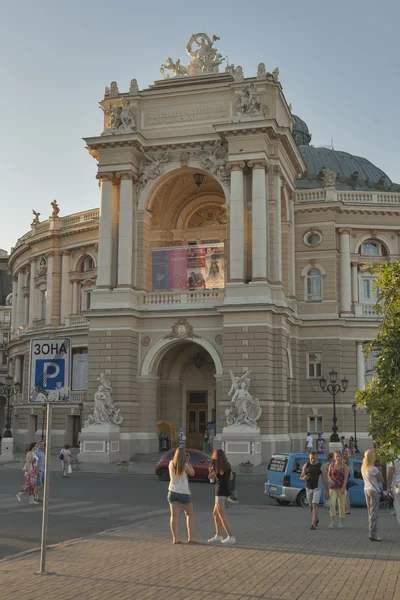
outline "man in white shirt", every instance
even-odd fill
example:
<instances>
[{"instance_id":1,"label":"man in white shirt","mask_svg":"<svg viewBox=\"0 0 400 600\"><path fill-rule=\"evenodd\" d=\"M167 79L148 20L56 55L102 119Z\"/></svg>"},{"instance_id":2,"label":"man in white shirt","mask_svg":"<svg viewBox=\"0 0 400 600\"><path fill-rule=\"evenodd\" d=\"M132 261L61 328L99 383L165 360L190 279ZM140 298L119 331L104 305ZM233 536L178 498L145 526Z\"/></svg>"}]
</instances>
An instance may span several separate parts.
<instances>
[{"instance_id":1,"label":"man in white shirt","mask_svg":"<svg viewBox=\"0 0 400 600\"><path fill-rule=\"evenodd\" d=\"M394 508L399 525L400 523L400 456L391 463L388 463L388 489L392 491L394 499Z\"/></svg>"},{"instance_id":2,"label":"man in white shirt","mask_svg":"<svg viewBox=\"0 0 400 600\"><path fill-rule=\"evenodd\" d=\"M313 450L313 437L312 437L310 432L307 433L307 434L305 446L305 450L308 452L310 452L310 450Z\"/></svg>"}]
</instances>

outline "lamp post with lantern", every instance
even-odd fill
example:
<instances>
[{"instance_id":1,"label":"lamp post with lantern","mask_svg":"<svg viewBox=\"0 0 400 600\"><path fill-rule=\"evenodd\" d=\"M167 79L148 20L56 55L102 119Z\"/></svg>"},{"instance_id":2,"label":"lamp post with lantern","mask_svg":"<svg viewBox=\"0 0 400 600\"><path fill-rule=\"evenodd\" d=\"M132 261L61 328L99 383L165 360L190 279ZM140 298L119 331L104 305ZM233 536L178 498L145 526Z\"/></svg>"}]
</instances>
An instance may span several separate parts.
<instances>
[{"instance_id":1,"label":"lamp post with lantern","mask_svg":"<svg viewBox=\"0 0 400 600\"><path fill-rule=\"evenodd\" d=\"M6 422L4 434L3 438L12 438L11 425L11 418L13 409L13 405L10 403L11 397L17 395L21 390L21 385L17 382L13 384L13 379L11 375L7 375L5 378L5 383L0 382L0 395L5 396L7 400L6 411Z\"/></svg>"},{"instance_id":2,"label":"lamp post with lantern","mask_svg":"<svg viewBox=\"0 0 400 600\"><path fill-rule=\"evenodd\" d=\"M352 407L354 423L354 444L355 452L358 453L359 453L358 444L357 445L356 426L356 419L357 409L357 405L354 401L351 406Z\"/></svg>"},{"instance_id":3,"label":"lamp post with lantern","mask_svg":"<svg viewBox=\"0 0 400 600\"><path fill-rule=\"evenodd\" d=\"M332 433L330 437L330 442L335 443L339 443L340 439L337 433L338 429L337 425L336 408L336 397L338 393L343 393L347 390L349 382L345 376L338 384L337 379L338 374L333 368L329 375L329 382L324 378L320 378L320 384L322 391L330 393L333 399L333 419Z\"/></svg>"}]
</instances>

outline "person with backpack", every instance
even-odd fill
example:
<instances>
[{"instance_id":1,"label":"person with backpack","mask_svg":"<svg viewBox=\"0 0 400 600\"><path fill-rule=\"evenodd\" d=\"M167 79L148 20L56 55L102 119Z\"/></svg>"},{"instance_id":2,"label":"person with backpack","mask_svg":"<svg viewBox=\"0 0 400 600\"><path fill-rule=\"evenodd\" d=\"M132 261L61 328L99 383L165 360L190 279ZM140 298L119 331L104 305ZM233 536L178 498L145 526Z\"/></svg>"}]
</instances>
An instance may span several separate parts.
<instances>
[{"instance_id":1,"label":"person with backpack","mask_svg":"<svg viewBox=\"0 0 400 600\"><path fill-rule=\"evenodd\" d=\"M372 541L381 541L377 534L377 527L380 496L379 483L385 481L375 465L376 456L374 450L367 450L364 455L361 471L364 482L364 491L367 505L369 532L369 539Z\"/></svg>"},{"instance_id":2,"label":"person with backpack","mask_svg":"<svg viewBox=\"0 0 400 600\"><path fill-rule=\"evenodd\" d=\"M316 450L311 450L309 454L309 461L303 467L300 479L306 482L306 492L308 503L310 507L312 520L310 529L315 531L319 523L318 510L321 494L322 486L322 465L318 460L318 456Z\"/></svg>"}]
</instances>

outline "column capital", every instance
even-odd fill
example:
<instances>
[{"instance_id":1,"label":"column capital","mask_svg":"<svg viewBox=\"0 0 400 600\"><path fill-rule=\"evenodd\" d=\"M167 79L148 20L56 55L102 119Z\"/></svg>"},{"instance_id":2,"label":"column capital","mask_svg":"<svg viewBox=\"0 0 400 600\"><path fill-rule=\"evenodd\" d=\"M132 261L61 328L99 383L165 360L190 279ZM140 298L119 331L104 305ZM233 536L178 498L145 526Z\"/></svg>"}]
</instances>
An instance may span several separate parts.
<instances>
[{"instance_id":1,"label":"column capital","mask_svg":"<svg viewBox=\"0 0 400 600\"><path fill-rule=\"evenodd\" d=\"M65 250L61 251L61 256L70 256L71 254L71 250Z\"/></svg>"},{"instance_id":2,"label":"column capital","mask_svg":"<svg viewBox=\"0 0 400 600\"><path fill-rule=\"evenodd\" d=\"M46 258L51 258L55 256L55 252L54 251L50 251L52 252L48 252L46 255Z\"/></svg>"},{"instance_id":3,"label":"column capital","mask_svg":"<svg viewBox=\"0 0 400 600\"><path fill-rule=\"evenodd\" d=\"M361 346L363 346L365 342L363 341L361 341L357 340L356 343L356 345Z\"/></svg>"},{"instance_id":4,"label":"column capital","mask_svg":"<svg viewBox=\"0 0 400 600\"><path fill-rule=\"evenodd\" d=\"M351 261L352 268L353 266L354 268L357 267L358 269L358 261Z\"/></svg>"},{"instance_id":5,"label":"column capital","mask_svg":"<svg viewBox=\"0 0 400 600\"><path fill-rule=\"evenodd\" d=\"M36 257L30 257L29 261L30 263L30 264L38 262L37 261L38 257L34 256Z\"/></svg>"},{"instance_id":6,"label":"column capital","mask_svg":"<svg viewBox=\"0 0 400 600\"><path fill-rule=\"evenodd\" d=\"M264 169L264 171L267 167L267 164L265 160L263 159L256 159L252 161L250 161L248 162L248 166L254 170L255 169Z\"/></svg>"},{"instance_id":7,"label":"column capital","mask_svg":"<svg viewBox=\"0 0 400 600\"><path fill-rule=\"evenodd\" d=\"M120 180L130 180L136 183L138 180L138 176L132 171L124 171L120 172L115 172L115 177Z\"/></svg>"},{"instance_id":8,"label":"column capital","mask_svg":"<svg viewBox=\"0 0 400 600\"><path fill-rule=\"evenodd\" d=\"M231 171L243 171L243 170L245 167L245 162L241 161L234 161L229 163L231 168Z\"/></svg>"},{"instance_id":9,"label":"column capital","mask_svg":"<svg viewBox=\"0 0 400 600\"><path fill-rule=\"evenodd\" d=\"M273 174L277 175L282 176L282 170L279 165L273 165L271 170Z\"/></svg>"},{"instance_id":10,"label":"column capital","mask_svg":"<svg viewBox=\"0 0 400 600\"><path fill-rule=\"evenodd\" d=\"M352 230L349 228L339 228L339 234L346 234L350 235Z\"/></svg>"},{"instance_id":11,"label":"column capital","mask_svg":"<svg viewBox=\"0 0 400 600\"><path fill-rule=\"evenodd\" d=\"M115 174L111 172L102 172L96 174L96 179L98 179L100 181L108 181L112 182L115 178Z\"/></svg>"}]
</instances>

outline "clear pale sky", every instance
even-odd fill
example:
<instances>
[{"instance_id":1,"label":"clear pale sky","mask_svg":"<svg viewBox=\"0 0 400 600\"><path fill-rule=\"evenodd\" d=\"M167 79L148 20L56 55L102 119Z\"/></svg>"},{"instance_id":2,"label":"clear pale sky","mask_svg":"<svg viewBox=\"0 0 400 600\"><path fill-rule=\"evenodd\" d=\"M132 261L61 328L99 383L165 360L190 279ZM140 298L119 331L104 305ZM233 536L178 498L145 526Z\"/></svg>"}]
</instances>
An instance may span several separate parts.
<instances>
[{"instance_id":1,"label":"clear pale sky","mask_svg":"<svg viewBox=\"0 0 400 600\"><path fill-rule=\"evenodd\" d=\"M242 65L246 77L255 76L258 62L264 62L269 72L278 65L285 96L293 106L293 112L306 121L312 133L314 145L329 145L333 137L334 148L365 157L385 171L393 181L400 182L399 139L400 55L398 43L400 4L397 0L336 0L332 2L317 0L228 0L192 2L179 0L161 1L111 0L16 0L12 2L1 0L0 41L1 120L0 141L0 247L8 250L30 227L33 207L45 220L51 213L50 201L57 199L61 208L60 216L99 206L95 160L87 153L82 137L98 135L102 128L102 114L98 106L107 84L116 79L121 91L127 91L132 77L138 78L140 90L160 78L159 67L169 55L188 63L185 46L192 33L203 32L220 36L217 48L231 63Z\"/></svg>"}]
</instances>

